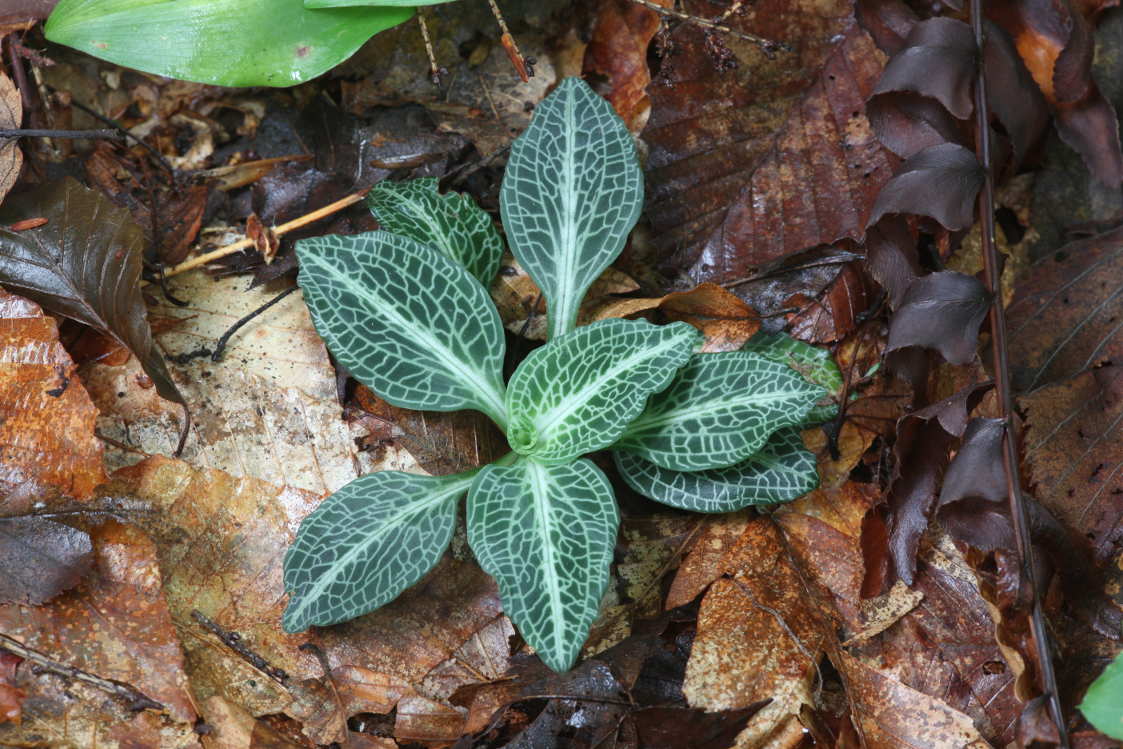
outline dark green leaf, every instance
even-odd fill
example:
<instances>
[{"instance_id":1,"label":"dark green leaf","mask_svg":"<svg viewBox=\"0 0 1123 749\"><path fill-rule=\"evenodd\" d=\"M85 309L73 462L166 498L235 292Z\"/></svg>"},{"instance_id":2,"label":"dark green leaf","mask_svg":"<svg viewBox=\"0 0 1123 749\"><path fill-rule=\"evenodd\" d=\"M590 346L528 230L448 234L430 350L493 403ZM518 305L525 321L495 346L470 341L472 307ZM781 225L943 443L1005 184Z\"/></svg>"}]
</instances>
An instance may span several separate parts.
<instances>
[{"instance_id":1,"label":"dark green leaf","mask_svg":"<svg viewBox=\"0 0 1123 749\"><path fill-rule=\"evenodd\" d=\"M697 330L682 322L660 327L644 321L612 319L594 323L552 340L529 355L516 370L508 386L507 409L512 423L507 435L513 449L542 463L562 463L612 444L642 410L648 396L665 388L702 339Z\"/></svg>"},{"instance_id":2,"label":"dark green leaf","mask_svg":"<svg viewBox=\"0 0 1123 749\"><path fill-rule=\"evenodd\" d=\"M403 182L384 180L375 185L367 197L368 206L383 229L392 233L408 237L435 248L462 265L487 289L497 273L503 253L503 241L488 215L467 195L456 192L440 195L436 178L422 178Z\"/></svg>"},{"instance_id":3,"label":"dark green leaf","mask_svg":"<svg viewBox=\"0 0 1123 749\"><path fill-rule=\"evenodd\" d=\"M585 458L566 465L544 466L528 459L509 466L489 465L482 470L471 488L468 504L468 540L481 566L498 581L504 610L545 663L555 671L566 671L574 662L596 616L608 582L619 519L612 488L603 473Z\"/></svg>"},{"instance_id":4,"label":"dark green leaf","mask_svg":"<svg viewBox=\"0 0 1123 749\"><path fill-rule=\"evenodd\" d=\"M291 596L282 621L286 632L299 632L313 625L325 626L368 613L390 601L428 572L440 559L448 545L455 526L457 501L468 491L476 472L444 477L425 476L394 471L382 471L358 478L334 493L303 521L297 536L284 559L284 585Z\"/></svg>"},{"instance_id":5,"label":"dark green leaf","mask_svg":"<svg viewBox=\"0 0 1123 749\"><path fill-rule=\"evenodd\" d=\"M550 337L555 337L574 329L581 300L591 284L619 254L640 215L643 199L643 180L632 136L612 107L579 78L567 78L538 106L528 129L513 143L499 198L502 218L513 254L546 296Z\"/></svg>"}]
</instances>

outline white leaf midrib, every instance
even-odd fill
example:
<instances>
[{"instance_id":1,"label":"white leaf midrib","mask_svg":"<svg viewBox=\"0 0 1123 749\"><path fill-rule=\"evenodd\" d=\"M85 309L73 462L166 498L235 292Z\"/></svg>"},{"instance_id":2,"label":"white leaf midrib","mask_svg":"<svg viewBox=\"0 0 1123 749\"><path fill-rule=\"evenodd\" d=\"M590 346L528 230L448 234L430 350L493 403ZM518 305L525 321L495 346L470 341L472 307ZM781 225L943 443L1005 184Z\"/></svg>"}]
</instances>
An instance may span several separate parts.
<instances>
[{"instance_id":1,"label":"white leaf midrib","mask_svg":"<svg viewBox=\"0 0 1123 749\"><path fill-rule=\"evenodd\" d=\"M565 643L564 630L564 608L561 601L561 593L555 556L555 551L552 540L553 518L550 505L550 483L546 468L529 460L526 465L534 506L536 528L538 533L542 555L543 574L551 611L550 621L552 625L555 646L560 647Z\"/></svg>"}]
</instances>

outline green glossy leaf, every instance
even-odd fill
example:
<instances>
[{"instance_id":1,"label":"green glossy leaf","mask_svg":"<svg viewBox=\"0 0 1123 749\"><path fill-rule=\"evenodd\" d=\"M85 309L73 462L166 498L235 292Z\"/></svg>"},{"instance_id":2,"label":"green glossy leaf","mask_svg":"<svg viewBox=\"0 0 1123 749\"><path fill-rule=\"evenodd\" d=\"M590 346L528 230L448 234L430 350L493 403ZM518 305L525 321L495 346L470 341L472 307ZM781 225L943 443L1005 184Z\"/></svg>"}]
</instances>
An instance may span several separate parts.
<instances>
[{"instance_id":1,"label":"green glossy leaf","mask_svg":"<svg viewBox=\"0 0 1123 749\"><path fill-rule=\"evenodd\" d=\"M403 182L381 181L367 195L368 206L382 228L393 233L408 237L435 248L462 265L487 289L497 273L503 253L503 241L488 215L469 196L459 193L440 194L437 189L437 178L424 178Z\"/></svg>"},{"instance_id":2,"label":"green glossy leaf","mask_svg":"<svg viewBox=\"0 0 1123 749\"><path fill-rule=\"evenodd\" d=\"M376 7L402 7L425 6L452 2L456 0L304 0L304 7L309 9L326 8L371 6Z\"/></svg>"},{"instance_id":3,"label":"green glossy leaf","mask_svg":"<svg viewBox=\"0 0 1123 749\"><path fill-rule=\"evenodd\" d=\"M784 363L802 374L808 381L826 388L828 394L807 415L804 423L813 424L822 423L834 419L838 412L837 395L844 387L843 377L829 350L820 348L783 334L759 331L740 350L754 352L772 360Z\"/></svg>"},{"instance_id":4,"label":"green glossy leaf","mask_svg":"<svg viewBox=\"0 0 1123 749\"><path fill-rule=\"evenodd\" d=\"M546 296L550 337L564 334L575 326L579 305L588 287L621 252L628 235L638 219L643 201L643 179L632 136L611 106L578 78L567 78L537 108L529 127L513 144L501 188L500 202L501 218L514 255Z\"/></svg>"},{"instance_id":5,"label":"green glossy leaf","mask_svg":"<svg viewBox=\"0 0 1123 749\"><path fill-rule=\"evenodd\" d=\"M510 418L508 440L513 450L546 464L561 463L612 444L643 409L648 396L665 388L701 341L701 334L683 322L660 327L644 321L614 319L592 323L553 340L532 352L520 365L509 382L507 407Z\"/></svg>"},{"instance_id":6,"label":"green glossy leaf","mask_svg":"<svg viewBox=\"0 0 1123 749\"><path fill-rule=\"evenodd\" d=\"M396 406L418 410L449 411L471 408L484 412L503 427L506 423L501 372L505 345L500 319L487 293L464 268L433 249L407 238L380 231L348 236L324 236L297 241L296 247L300 262L299 281L317 329L338 361L382 398Z\"/></svg>"},{"instance_id":7,"label":"green glossy leaf","mask_svg":"<svg viewBox=\"0 0 1123 749\"><path fill-rule=\"evenodd\" d=\"M808 382L791 368L753 353L735 351L695 355L680 371L667 389L652 398L647 407L628 427L614 447L632 452L661 467L678 471L694 471L725 467L745 459L761 448L771 434L782 427L801 423L824 391Z\"/></svg>"},{"instance_id":8,"label":"green glossy leaf","mask_svg":"<svg viewBox=\"0 0 1123 749\"><path fill-rule=\"evenodd\" d=\"M482 470L470 490L468 505L468 541L482 568L497 580L505 612L548 666L558 672L569 669L579 654L606 588L620 518L611 487L601 470L584 458L568 465L545 466L526 459L510 466L489 465Z\"/></svg>"},{"instance_id":9,"label":"green glossy leaf","mask_svg":"<svg viewBox=\"0 0 1123 749\"><path fill-rule=\"evenodd\" d=\"M228 86L293 86L319 75L351 56L371 36L411 18L412 8L362 7L315 10L305 9L302 0L60 0L44 26L47 38L117 64L174 78Z\"/></svg>"},{"instance_id":10,"label":"green glossy leaf","mask_svg":"<svg viewBox=\"0 0 1123 749\"><path fill-rule=\"evenodd\" d=\"M1123 653L1119 653L1088 689L1079 707L1080 711L1097 730L1115 739L1123 740Z\"/></svg>"},{"instance_id":11,"label":"green glossy leaf","mask_svg":"<svg viewBox=\"0 0 1123 749\"><path fill-rule=\"evenodd\" d=\"M730 467L696 472L680 472L662 468L630 452L614 451L615 463L622 477L637 492L663 504L695 512L716 513L735 511L746 506L790 501L816 488L819 482L814 455L804 448L798 427L785 427L774 433L763 447L751 457Z\"/></svg>"},{"instance_id":12,"label":"green glossy leaf","mask_svg":"<svg viewBox=\"0 0 1123 749\"><path fill-rule=\"evenodd\" d=\"M283 628L290 633L341 622L369 612L396 598L401 592L425 575L440 559L452 537L456 521L457 501L466 493L475 476L475 472L446 477L425 476L394 471L382 471L357 478L330 496L302 522L298 534L284 558L284 585L290 596L283 618Z\"/></svg>"}]
</instances>

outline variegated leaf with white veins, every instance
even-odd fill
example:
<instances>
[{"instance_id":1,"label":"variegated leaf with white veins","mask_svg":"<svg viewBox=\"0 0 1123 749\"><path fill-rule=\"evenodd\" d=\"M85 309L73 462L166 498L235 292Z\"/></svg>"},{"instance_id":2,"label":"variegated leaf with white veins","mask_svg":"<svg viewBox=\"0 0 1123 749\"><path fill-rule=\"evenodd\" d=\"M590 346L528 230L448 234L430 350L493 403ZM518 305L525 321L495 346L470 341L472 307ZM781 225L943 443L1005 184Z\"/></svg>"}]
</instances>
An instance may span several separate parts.
<instances>
[{"instance_id":1,"label":"variegated leaf with white veins","mask_svg":"<svg viewBox=\"0 0 1123 749\"><path fill-rule=\"evenodd\" d=\"M803 444L798 427L785 427L774 433L762 448L747 459L730 467L694 472L681 472L662 468L630 452L614 451L615 463L621 475L629 486L639 493L663 504L695 512L714 513L731 512L747 506L791 501L816 488L819 482L815 457Z\"/></svg>"},{"instance_id":2,"label":"variegated leaf with white veins","mask_svg":"<svg viewBox=\"0 0 1123 749\"><path fill-rule=\"evenodd\" d=\"M505 428L504 390L501 373L505 341L500 319L484 288L461 266L434 249L409 238L381 231L349 236L330 235L301 240L296 245L300 263L299 281L318 331L338 361L379 396L394 405L417 410L448 411L476 408Z\"/></svg>"},{"instance_id":3,"label":"variegated leaf with white veins","mask_svg":"<svg viewBox=\"0 0 1123 749\"><path fill-rule=\"evenodd\" d=\"M488 215L467 195L455 192L439 194L437 178L421 178L402 182L384 180L375 185L366 198L368 206L382 228L395 234L408 237L435 248L462 265L487 289L498 272L503 252L503 241Z\"/></svg>"},{"instance_id":4,"label":"variegated leaf with white veins","mask_svg":"<svg viewBox=\"0 0 1123 749\"><path fill-rule=\"evenodd\" d=\"M696 355L681 369L669 387L652 398L646 409L626 428L614 448L631 452L663 468L678 471L695 471L726 467L744 460L765 444L771 434L782 427L801 423L824 391L787 366L753 353L735 351Z\"/></svg>"},{"instance_id":5,"label":"variegated leaf with white veins","mask_svg":"<svg viewBox=\"0 0 1123 749\"><path fill-rule=\"evenodd\" d=\"M601 470L585 458L565 465L545 466L525 458L512 466L485 466L471 487L468 503L468 536L470 545L483 569L497 580L505 613L513 620L522 635L552 670L565 671L573 664L597 615L607 583L620 519L611 486Z\"/></svg>"},{"instance_id":6,"label":"variegated leaf with white veins","mask_svg":"<svg viewBox=\"0 0 1123 749\"><path fill-rule=\"evenodd\" d=\"M500 192L500 211L512 252L546 296L550 338L566 333L574 328L581 299L590 285L619 254L638 218L643 204L643 178L631 134L611 106L579 78L567 78L538 106L530 126L512 145Z\"/></svg>"},{"instance_id":7,"label":"variegated leaf with white veins","mask_svg":"<svg viewBox=\"0 0 1123 749\"><path fill-rule=\"evenodd\" d=\"M392 471L383 471L360 477L333 494L303 521L296 538L284 559L284 584L291 597L283 616L283 628L294 633L314 625L323 626L350 619L374 610L393 599L427 573L439 561L451 539L455 527L457 503L471 485L476 471L443 478Z\"/></svg>"},{"instance_id":8,"label":"variegated leaf with white veins","mask_svg":"<svg viewBox=\"0 0 1123 749\"><path fill-rule=\"evenodd\" d=\"M513 450L544 464L562 463L612 444L642 410L649 396L665 388L701 341L701 333L683 322L659 327L644 321L612 319L594 323L577 329L533 351L520 365L509 382L507 405L510 422L507 438Z\"/></svg>"}]
</instances>

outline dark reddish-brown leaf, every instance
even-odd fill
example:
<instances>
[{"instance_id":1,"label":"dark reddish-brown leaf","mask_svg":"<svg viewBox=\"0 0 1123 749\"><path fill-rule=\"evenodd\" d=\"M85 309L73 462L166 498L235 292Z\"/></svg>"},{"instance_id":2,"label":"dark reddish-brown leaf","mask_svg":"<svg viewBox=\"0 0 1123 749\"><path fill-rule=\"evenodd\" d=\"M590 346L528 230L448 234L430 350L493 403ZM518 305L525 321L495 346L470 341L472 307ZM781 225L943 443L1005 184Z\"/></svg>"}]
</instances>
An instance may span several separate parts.
<instances>
[{"instance_id":1,"label":"dark reddish-brown leaf","mask_svg":"<svg viewBox=\"0 0 1123 749\"><path fill-rule=\"evenodd\" d=\"M90 567L92 546L89 536L85 532L48 519L36 517L0 518L0 570L4 571L0 579L0 603L42 604L77 584Z\"/></svg>"},{"instance_id":2,"label":"dark reddish-brown leaf","mask_svg":"<svg viewBox=\"0 0 1123 749\"><path fill-rule=\"evenodd\" d=\"M788 331L793 336L812 343L827 343L837 341L854 331L871 301L866 278L857 263L849 263L843 266L835 280L825 288L818 298L810 299L802 294L794 295L788 302L788 306L800 307L799 311L788 315Z\"/></svg>"},{"instance_id":3,"label":"dark reddish-brown leaf","mask_svg":"<svg viewBox=\"0 0 1123 749\"><path fill-rule=\"evenodd\" d=\"M918 23L912 27L905 41L905 46L891 57L873 92L874 96L891 92L910 92L936 99L952 114L959 119L965 119L973 112L972 79L975 74L977 50L971 27L962 21L941 17L936 17Z\"/></svg>"},{"instance_id":4,"label":"dark reddish-brown leaf","mask_svg":"<svg viewBox=\"0 0 1123 749\"><path fill-rule=\"evenodd\" d=\"M22 715L22 702L27 694L16 686L17 670L23 659L6 651L0 650L0 723L9 722L20 722Z\"/></svg>"},{"instance_id":5,"label":"dark reddish-brown leaf","mask_svg":"<svg viewBox=\"0 0 1123 749\"><path fill-rule=\"evenodd\" d=\"M911 284L891 321L887 351L913 346L921 346L938 350L947 361L954 364L966 364L974 358L980 326L988 311L991 295L977 278L953 271L944 271L920 277Z\"/></svg>"},{"instance_id":6,"label":"dark reddish-brown leaf","mask_svg":"<svg viewBox=\"0 0 1123 749\"><path fill-rule=\"evenodd\" d=\"M880 142L895 154L906 159L929 147L948 142L962 143L962 136L958 125L950 113L934 99L906 92L891 92L874 97L867 104L867 111L872 128Z\"/></svg>"},{"instance_id":7,"label":"dark reddish-brown leaf","mask_svg":"<svg viewBox=\"0 0 1123 749\"><path fill-rule=\"evenodd\" d=\"M870 205L892 167L873 135L864 113L864 103L880 72L880 58L872 41L857 25L849 2L830 0L811 9L780 0L764 0L726 19L736 29L791 43L796 52L767 57L758 47L734 38L724 38L739 64L735 70L718 71L707 49L707 31L691 24L680 24L670 32L668 49L651 89L652 113L642 137L650 147L647 213L655 229L654 242L675 270L684 269L694 280L720 283L742 278L779 257L842 238L861 239ZM681 9L702 17L720 17L727 8L723 3L689 0Z\"/></svg>"},{"instance_id":8,"label":"dark reddish-brown leaf","mask_svg":"<svg viewBox=\"0 0 1123 749\"><path fill-rule=\"evenodd\" d=\"M863 29L873 38L879 49L888 55L896 54L905 44L905 40L912 28L919 20L915 12L901 0L859 0L855 5L855 14Z\"/></svg>"},{"instance_id":9,"label":"dark reddish-brown leaf","mask_svg":"<svg viewBox=\"0 0 1123 749\"><path fill-rule=\"evenodd\" d=\"M0 223L8 224L32 216L45 216L49 222L40 227L16 233L0 227L0 282L39 303L47 309L110 334L137 356L161 397L182 404L186 403L169 375L162 356L153 341L139 284L144 236L125 210L116 208L100 193L87 189L73 179L65 178L22 194L5 203Z\"/></svg>"},{"instance_id":10,"label":"dark reddish-brown leaf","mask_svg":"<svg viewBox=\"0 0 1123 749\"><path fill-rule=\"evenodd\" d=\"M1030 390L1071 377L1084 370L1108 362L1123 363L1123 294L1119 294L1119 281L1123 276L1123 228L1099 236L1074 242L1038 262L1015 287L1014 297L1008 309L1009 329L1009 355L1014 385L1022 390Z\"/></svg>"},{"instance_id":11,"label":"dark reddish-brown leaf","mask_svg":"<svg viewBox=\"0 0 1123 749\"><path fill-rule=\"evenodd\" d=\"M940 494L940 506L976 496L994 503L1004 502L1007 497L1006 473L1003 466L1002 451L1003 438L1005 434L1005 423L1002 419L988 418L974 418L968 425L959 448L947 471Z\"/></svg>"},{"instance_id":12,"label":"dark reddish-brown leaf","mask_svg":"<svg viewBox=\"0 0 1123 749\"><path fill-rule=\"evenodd\" d=\"M1110 187L1118 186L1123 179L1123 156L1121 152L1117 117L1112 106L1099 90L1091 74L1094 40L1089 22L1081 11L1086 9L1069 0L1023 2L1018 0L1003 0L986 5L988 15L1010 32L1030 74L1054 111L1057 129L1063 140L1080 154L1091 173L1099 180ZM1096 13L1099 9L1092 3L1086 10Z\"/></svg>"},{"instance_id":13,"label":"dark reddish-brown leaf","mask_svg":"<svg viewBox=\"0 0 1123 749\"><path fill-rule=\"evenodd\" d=\"M952 143L944 143L926 148L907 159L879 193L867 225L873 225L885 215L894 213L929 216L951 231L967 229L973 224L975 199L985 175L974 154L963 146Z\"/></svg>"},{"instance_id":14,"label":"dark reddish-brown leaf","mask_svg":"<svg viewBox=\"0 0 1123 749\"><path fill-rule=\"evenodd\" d=\"M901 216L888 216L870 228L866 236L867 268L873 277L888 293L890 306L896 309L902 304L909 286L922 273L917 257L916 240Z\"/></svg>"},{"instance_id":15,"label":"dark reddish-brown leaf","mask_svg":"<svg viewBox=\"0 0 1123 749\"><path fill-rule=\"evenodd\" d=\"M58 325L34 303L0 289L0 498L19 488L29 495L62 494L80 500L90 499L95 488L107 478L103 466L103 446L94 433L98 412L77 376L75 364L58 340Z\"/></svg>"},{"instance_id":16,"label":"dark reddish-brown leaf","mask_svg":"<svg viewBox=\"0 0 1123 749\"><path fill-rule=\"evenodd\" d=\"M986 25L986 42L984 48L983 70L986 80L988 105L1009 136L1014 152L1015 167L1024 158L1029 150L1043 135L1049 123L1049 112L1044 98L1018 53L1011 38L1004 29L988 21Z\"/></svg>"}]
</instances>

